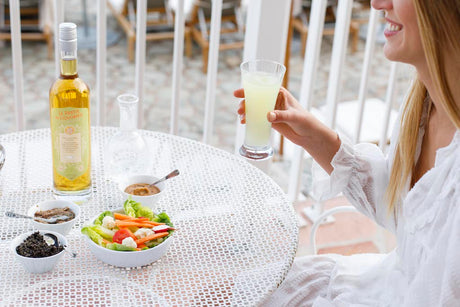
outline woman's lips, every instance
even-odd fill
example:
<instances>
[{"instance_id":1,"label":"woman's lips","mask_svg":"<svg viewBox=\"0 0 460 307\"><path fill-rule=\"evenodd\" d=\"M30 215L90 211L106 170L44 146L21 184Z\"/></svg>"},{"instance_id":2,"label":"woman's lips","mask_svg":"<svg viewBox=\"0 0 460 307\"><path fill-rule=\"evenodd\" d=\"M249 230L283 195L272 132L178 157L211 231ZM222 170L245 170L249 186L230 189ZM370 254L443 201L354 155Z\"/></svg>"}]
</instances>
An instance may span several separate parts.
<instances>
[{"instance_id":1,"label":"woman's lips","mask_svg":"<svg viewBox=\"0 0 460 307\"><path fill-rule=\"evenodd\" d=\"M387 37L389 37L395 35L401 31L403 27L402 25L395 22L387 18L386 19L387 23L384 31L384 35Z\"/></svg>"}]
</instances>

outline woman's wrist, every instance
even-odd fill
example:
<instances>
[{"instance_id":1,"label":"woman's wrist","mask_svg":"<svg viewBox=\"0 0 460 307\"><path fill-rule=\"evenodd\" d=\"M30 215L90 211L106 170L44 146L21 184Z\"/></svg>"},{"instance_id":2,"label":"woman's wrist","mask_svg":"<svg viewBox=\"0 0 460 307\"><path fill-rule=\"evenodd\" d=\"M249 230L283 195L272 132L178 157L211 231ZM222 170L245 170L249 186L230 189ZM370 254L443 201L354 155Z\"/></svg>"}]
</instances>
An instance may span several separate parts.
<instances>
[{"instance_id":1,"label":"woman's wrist","mask_svg":"<svg viewBox=\"0 0 460 307\"><path fill-rule=\"evenodd\" d=\"M338 136L336 132L328 127L310 113L306 112L305 126L304 131L303 138L305 144L301 145L306 149L313 144L318 144L318 142L324 142L325 138L330 140L336 136Z\"/></svg>"},{"instance_id":2,"label":"woman's wrist","mask_svg":"<svg viewBox=\"0 0 460 307\"><path fill-rule=\"evenodd\" d=\"M308 127L302 146L316 161L324 170L330 174L333 169L332 165L330 164L333 158L340 148L341 144L341 141L337 133L309 114Z\"/></svg>"}]
</instances>

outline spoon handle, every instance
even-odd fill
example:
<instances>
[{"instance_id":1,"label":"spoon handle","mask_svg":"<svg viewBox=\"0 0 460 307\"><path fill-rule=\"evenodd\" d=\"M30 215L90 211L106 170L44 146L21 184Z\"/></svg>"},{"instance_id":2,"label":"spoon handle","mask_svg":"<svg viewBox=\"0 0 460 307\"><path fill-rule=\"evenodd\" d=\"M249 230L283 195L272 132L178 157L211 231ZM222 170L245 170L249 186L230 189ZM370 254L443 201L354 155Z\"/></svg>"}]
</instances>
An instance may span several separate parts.
<instances>
[{"instance_id":1,"label":"spoon handle","mask_svg":"<svg viewBox=\"0 0 460 307\"><path fill-rule=\"evenodd\" d=\"M164 177L151 184L150 185L150 186L154 186L159 183L166 180L174 177L179 175L180 174L178 169L177 169L173 171Z\"/></svg>"},{"instance_id":2,"label":"spoon handle","mask_svg":"<svg viewBox=\"0 0 460 307\"><path fill-rule=\"evenodd\" d=\"M77 253L72 250L68 249L67 246L64 246L64 251L70 254L71 257L74 258L77 256Z\"/></svg>"},{"instance_id":3,"label":"spoon handle","mask_svg":"<svg viewBox=\"0 0 460 307\"><path fill-rule=\"evenodd\" d=\"M169 174L165 176L165 180L168 179L172 178L179 175L179 170L177 169L173 171Z\"/></svg>"},{"instance_id":4,"label":"spoon handle","mask_svg":"<svg viewBox=\"0 0 460 307\"><path fill-rule=\"evenodd\" d=\"M19 218L22 218L33 219L32 217L16 213L9 211L5 212L5 214L7 217Z\"/></svg>"}]
</instances>

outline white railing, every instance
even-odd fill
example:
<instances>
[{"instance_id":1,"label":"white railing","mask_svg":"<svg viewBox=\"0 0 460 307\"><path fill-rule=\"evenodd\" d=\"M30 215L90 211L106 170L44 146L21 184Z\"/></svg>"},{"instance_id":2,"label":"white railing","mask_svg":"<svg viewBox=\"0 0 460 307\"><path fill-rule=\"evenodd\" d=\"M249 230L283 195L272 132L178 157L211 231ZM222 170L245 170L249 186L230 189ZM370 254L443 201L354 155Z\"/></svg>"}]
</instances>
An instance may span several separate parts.
<instances>
[{"instance_id":1,"label":"white railing","mask_svg":"<svg viewBox=\"0 0 460 307\"><path fill-rule=\"evenodd\" d=\"M65 8L63 4L64 4L64 2L60 0L53 0L54 6L54 32L55 34L59 33L59 24L64 21L64 12ZM59 39L58 35L54 35L55 55L55 71L56 76L59 76L60 72L60 59L59 48L56 48L56 46L59 46ZM14 0L10 0L10 4L12 1L16 1Z\"/></svg>"},{"instance_id":2,"label":"white railing","mask_svg":"<svg viewBox=\"0 0 460 307\"><path fill-rule=\"evenodd\" d=\"M14 86L15 112L16 123L17 130L25 130L24 109L23 86L23 75L22 52L21 36L20 19L20 9L18 0L9 0L10 14L11 35L12 47L13 72Z\"/></svg>"},{"instance_id":3,"label":"white railing","mask_svg":"<svg viewBox=\"0 0 460 307\"><path fill-rule=\"evenodd\" d=\"M204 127L203 142L209 143L212 137L212 132L214 121L215 96L217 73L217 68L220 36L221 22L222 0L215 0L212 2L211 19L210 42L208 61L207 81L205 107L205 120Z\"/></svg>"},{"instance_id":4,"label":"white railing","mask_svg":"<svg viewBox=\"0 0 460 307\"><path fill-rule=\"evenodd\" d=\"M178 3L176 11L175 28L174 38L173 69L173 76L172 87L173 89L171 107L171 112L170 133L177 134L178 128L178 123L179 109L181 94L180 96L181 80L183 63L184 43L183 44L184 38L185 19L184 14L184 0L178 0Z\"/></svg>"},{"instance_id":5,"label":"white railing","mask_svg":"<svg viewBox=\"0 0 460 307\"><path fill-rule=\"evenodd\" d=\"M136 38L135 61L135 90L136 94L139 98L138 111L138 126L141 127L143 126L143 120L142 116L143 114L144 92L144 80L146 57L146 37L147 5L147 0L137 0L136 30Z\"/></svg>"}]
</instances>

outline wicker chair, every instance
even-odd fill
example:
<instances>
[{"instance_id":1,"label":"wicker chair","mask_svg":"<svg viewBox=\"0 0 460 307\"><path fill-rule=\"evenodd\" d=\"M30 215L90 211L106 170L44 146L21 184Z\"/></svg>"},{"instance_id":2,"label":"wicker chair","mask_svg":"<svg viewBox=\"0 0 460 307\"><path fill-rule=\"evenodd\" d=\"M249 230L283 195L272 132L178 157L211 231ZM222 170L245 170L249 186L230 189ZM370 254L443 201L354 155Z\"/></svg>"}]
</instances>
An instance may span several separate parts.
<instances>
[{"instance_id":1,"label":"wicker chair","mask_svg":"<svg viewBox=\"0 0 460 307\"><path fill-rule=\"evenodd\" d=\"M308 20L310 12L311 1L307 0L302 2L302 11L299 15L294 17L292 21L292 26L294 30L299 32L301 36L301 42L302 46L301 50L302 54L305 54L306 45L308 34ZM335 29L335 12L336 0L328 0L326 11L325 23L323 33L323 35L328 36L333 36ZM350 29L349 29L352 40L351 41L351 51L356 53L359 37L359 23L353 20L352 20L350 24Z\"/></svg>"},{"instance_id":2,"label":"wicker chair","mask_svg":"<svg viewBox=\"0 0 460 307\"><path fill-rule=\"evenodd\" d=\"M208 23L210 23L212 2L211 0L196 0L192 9L189 23L190 31L189 35L193 37L193 39L201 49L202 53L203 66L202 70L206 74L208 61L209 43ZM239 11L241 4L241 0L223 0L222 8L221 33L234 33L241 32L243 28L239 19ZM243 39L236 38L236 41L226 42L221 42L219 50L239 49L243 47L244 43Z\"/></svg>"},{"instance_id":3,"label":"wicker chair","mask_svg":"<svg viewBox=\"0 0 460 307\"><path fill-rule=\"evenodd\" d=\"M174 16L173 12L169 7L167 0L149 0L147 3L147 29L146 40L149 41L165 40L174 38ZM136 5L137 1L133 0L125 0L121 9L117 9L110 0L108 0L108 6L112 13L115 17L125 33L127 37L128 45L128 58L130 62L134 61L134 54L136 35ZM186 53L189 57L191 54L191 41L186 41ZM185 33L186 39L191 38L188 34L189 30L188 27L185 27Z\"/></svg>"},{"instance_id":4,"label":"wicker chair","mask_svg":"<svg viewBox=\"0 0 460 307\"><path fill-rule=\"evenodd\" d=\"M46 24L42 26L40 24L40 13L41 5L44 5L44 2L39 0L20 0L20 7L21 29L22 33L21 37L23 40L42 41L40 40L46 41L47 45L48 58L52 60L53 54L53 35L50 26ZM9 0L0 0L0 40L11 40L10 27L10 21Z\"/></svg>"}]
</instances>

